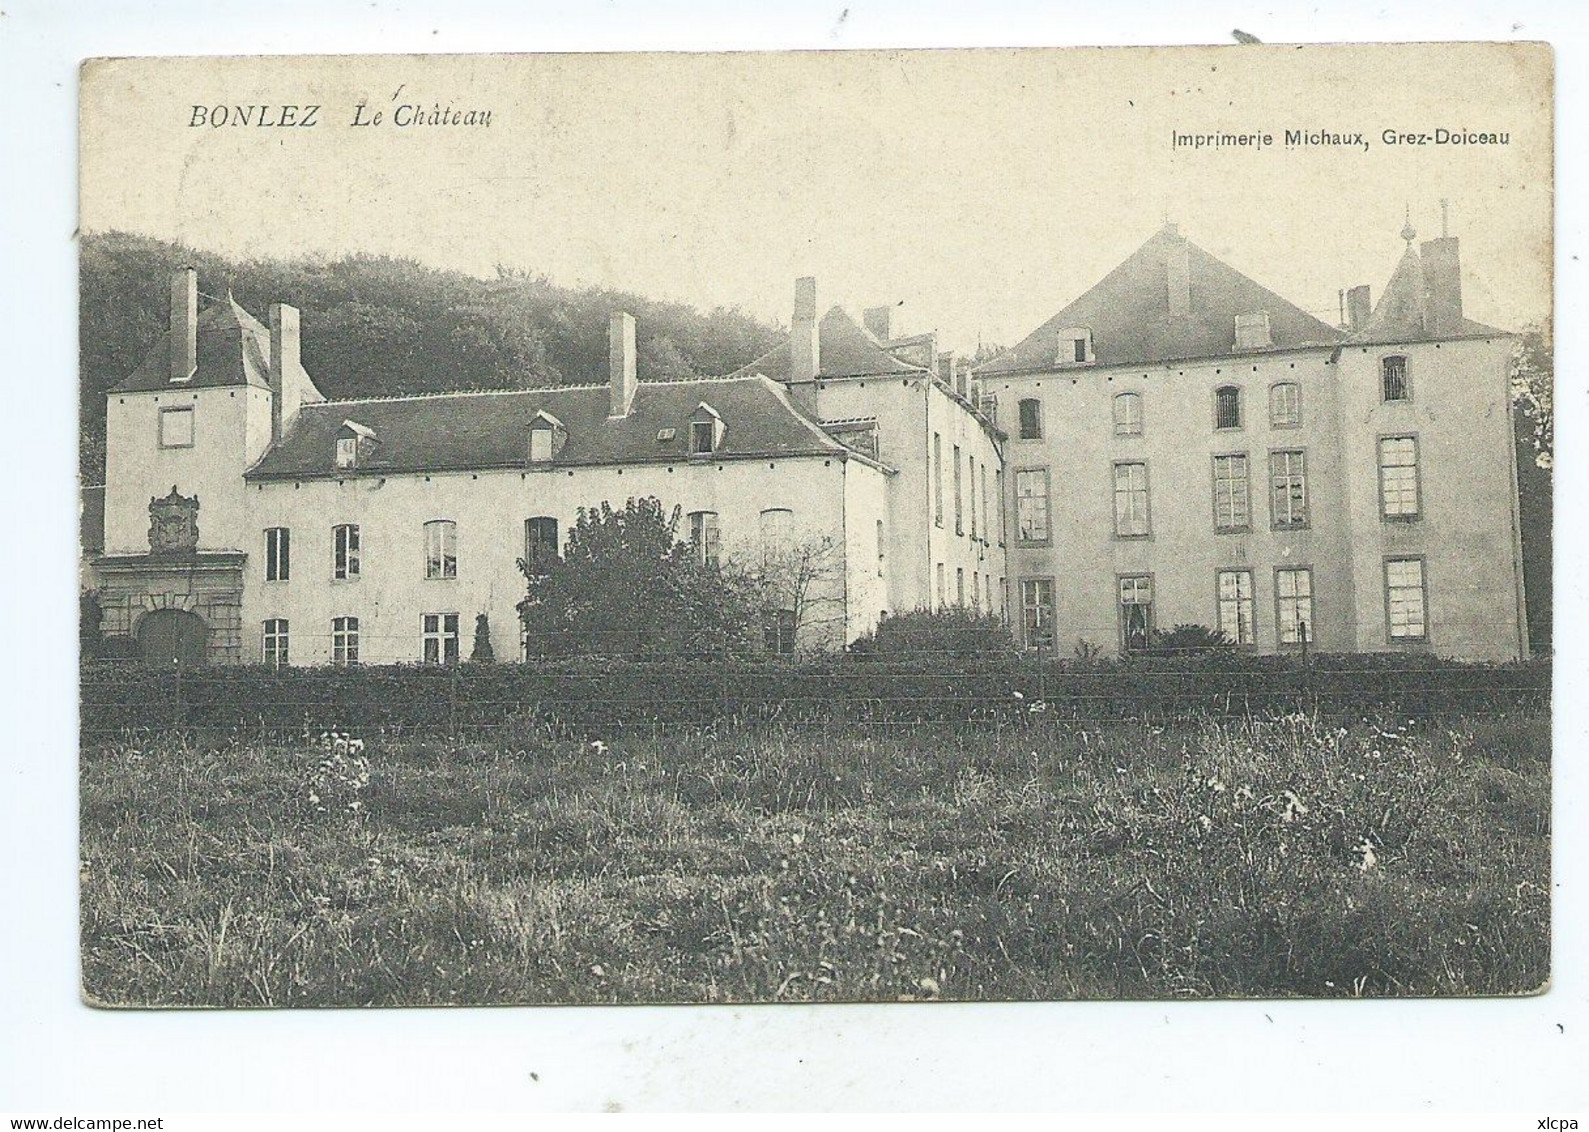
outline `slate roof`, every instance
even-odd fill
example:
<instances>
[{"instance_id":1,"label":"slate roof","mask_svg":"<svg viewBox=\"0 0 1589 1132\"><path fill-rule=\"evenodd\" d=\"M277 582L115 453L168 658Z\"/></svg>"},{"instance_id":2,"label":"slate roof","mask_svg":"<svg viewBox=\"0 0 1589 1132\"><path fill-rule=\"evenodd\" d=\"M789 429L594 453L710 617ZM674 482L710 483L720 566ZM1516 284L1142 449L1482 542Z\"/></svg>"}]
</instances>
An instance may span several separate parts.
<instances>
[{"instance_id":1,"label":"slate roof","mask_svg":"<svg viewBox=\"0 0 1589 1132\"><path fill-rule=\"evenodd\" d=\"M823 316L818 325L819 345L819 377L829 378L899 374L923 374L926 370L901 361L888 352L879 340L840 307L835 305ZM788 382L790 375L790 343L786 340L770 351L731 374L736 377L759 373L779 382Z\"/></svg>"},{"instance_id":2,"label":"slate roof","mask_svg":"<svg viewBox=\"0 0 1589 1132\"><path fill-rule=\"evenodd\" d=\"M140 364L129 377L111 389L111 393L157 391L166 389L248 385L269 388L270 335L268 330L229 296L224 300L213 302L199 312L196 327L197 367L190 380L180 383L170 382L169 355L169 330L158 337Z\"/></svg>"},{"instance_id":3,"label":"slate roof","mask_svg":"<svg viewBox=\"0 0 1589 1132\"><path fill-rule=\"evenodd\" d=\"M703 401L709 402L727 424L722 444L712 459L822 455L843 458L853 453L793 407L781 386L760 376L673 382L640 382L628 416L610 421L607 385L550 387L521 391L448 394L375 400L327 402L305 405L291 429L246 476L253 480L350 475L335 467L335 441L345 420L373 430L376 440L368 456L361 455L357 474L415 472L527 467L528 427L541 411L555 416L567 427L567 439L551 466L560 467L688 461L689 420ZM674 429L671 439L658 441L662 429Z\"/></svg>"},{"instance_id":4,"label":"slate roof","mask_svg":"<svg viewBox=\"0 0 1589 1132\"><path fill-rule=\"evenodd\" d=\"M1433 334L1428 328L1426 298L1428 286L1418 248L1409 241L1409 245L1370 316L1361 328L1348 336L1347 342L1358 345L1397 344L1441 339L1493 337L1506 335L1506 331L1464 318L1456 333Z\"/></svg>"},{"instance_id":5,"label":"slate roof","mask_svg":"<svg viewBox=\"0 0 1589 1132\"><path fill-rule=\"evenodd\" d=\"M1235 316L1267 311L1273 351L1315 345L1330 346L1340 342L1343 334L1186 240L1191 313L1172 319L1168 305L1167 262L1171 251L1185 239L1166 226L1106 276L1017 345L975 369L977 376L1055 369L1059 332L1072 327L1091 330L1096 366L1135 365L1235 354Z\"/></svg>"}]
</instances>

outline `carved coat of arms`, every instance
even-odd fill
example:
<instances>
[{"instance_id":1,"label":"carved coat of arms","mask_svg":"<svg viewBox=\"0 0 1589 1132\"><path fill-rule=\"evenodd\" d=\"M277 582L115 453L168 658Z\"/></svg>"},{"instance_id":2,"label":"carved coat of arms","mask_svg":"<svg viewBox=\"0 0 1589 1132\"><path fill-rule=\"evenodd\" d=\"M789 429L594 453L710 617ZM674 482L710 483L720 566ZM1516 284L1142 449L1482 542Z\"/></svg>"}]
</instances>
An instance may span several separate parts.
<instances>
[{"instance_id":1,"label":"carved coat of arms","mask_svg":"<svg viewBox=\"0 0 1589 1132\"><path fill-rule=\"evenodd\" d=\"M181 496L174 484L171 492L164 498L151 498L149 509L151 520L149 535L151 553L157 555L180 555L196 553L198 539L197 516L199 501L197 496L189 497Z\"/></svg>"}]
</instances>

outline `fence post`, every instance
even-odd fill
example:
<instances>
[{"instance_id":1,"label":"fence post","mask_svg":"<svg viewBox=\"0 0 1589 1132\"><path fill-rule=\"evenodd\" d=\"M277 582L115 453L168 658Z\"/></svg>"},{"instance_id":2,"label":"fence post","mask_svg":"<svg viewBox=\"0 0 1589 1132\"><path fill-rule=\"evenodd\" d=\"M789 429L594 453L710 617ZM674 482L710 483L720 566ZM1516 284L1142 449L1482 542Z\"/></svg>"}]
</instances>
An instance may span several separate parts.
<instances>
[{"instance_id":1,"label":"fence post","mask_svg":"<svg viewBox=\"0 0 1589 1132\"><path fill-rule=\"evenodd\" d=\"M179 728L186 728L189 718L187 707L183 697L182 680L182 666L179 658L174 657L172 662L173 666L173 681L174 689L173 696L177 718L176 723Z\"/></svg>"}]
</instances>

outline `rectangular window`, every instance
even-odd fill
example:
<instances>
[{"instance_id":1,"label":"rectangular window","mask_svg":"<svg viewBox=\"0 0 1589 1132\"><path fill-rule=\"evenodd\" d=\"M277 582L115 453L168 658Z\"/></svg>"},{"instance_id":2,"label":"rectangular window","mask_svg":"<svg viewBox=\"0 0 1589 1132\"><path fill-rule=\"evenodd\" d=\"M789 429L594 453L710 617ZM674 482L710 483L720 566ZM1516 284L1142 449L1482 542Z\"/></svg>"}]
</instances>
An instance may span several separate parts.
<instances>
[{"instance_id":1,"label":"rectangular window","mask_svg":"<svg viewBox=\"0 0 1589 1132\"><path fill-rule=\"evenodd\" d=\"M1270 410L1271 426L1278 428L1295 428L1301 425L1301 393L1299 384L1292 382L1283 382L1272 387L1270 393Z\"/></svg>"},{"instance_id":2,"label":"rectangular window","mask_svg":"<svg viewBox=\"0 0 1589 1132\"><path fill-rule=\"evenodd\" d=\"M778 655L792 655L796 650L796 618L795 611L791 609L766 609L762 613L764 647L766 652Z\"/></svg>"},{"instance_id":3,"label":"rectangular window","mask_svg":"<svg viewBox=\"0 0 1589 1132\"><path fill-rule=\"evenodd\" d=\"M955 444L952 448L953 468L953 496L955 531L957 535L964 533L963 515L961 449Z\"/></svg>"},{"instance_id":4,"label":"rectangular window","mask_svg":"<svg viewBox=\"0 0 1589 1132\"><path fill-rule=\"evenodd\" d=\"M1051 579L1022 579L1020 583L1022 607L1023 640L1027 647L1042 650L1053 650L1055 639L1053 583Z\"/></svg>"},{"instance_id":5,"label":"rectangular window","mask_svg":"<svg viewBox=\"0 0 1589 1132\"><path fill-rule=\"evenodd\" d=\"M525 521L525 562L532 572L545 573L548 567L559 558L558 525L555 517L531 517Z\"/></svg>"},{"instance_id":6,"label":"rectangular window","mask_svg":"<svg viewBox=\"0 0 1589 1132\"><path fill-rule=\"evenodd\" d=\"M339 437L336 442L336 451L335 455L336 465L339 469L351 469L357 466L358 437L348 436L350 437Z\"/></svg>"},{"instance_id":7,"label":"rectangular window","mask_svg":"<svg viewBox=\"0 0 1589 1132\"><path fill-rule=\"evenodd\" d=\"M164 408L160 410L158 421L158 440L160 448L179 448L192 447L194 443L194 408L185 406Z\"/></svg>"},{"instance_id":8,"label":"rectangular window","mask_svg":"<svg viewBox=\"0 0 1589 1132\"><path fill-rule=\"evenodd\" d=\"M1149 502L1146 464L1139 462L1122 462L1114 465L1114 499L1116 535L1123 538L1148 536L1149 532Z\"/></svg>"},{"instance_id":9,"label":"rectangular window","mask_svg":"<svg viewBox=\"0 0 1589 1132\"><path fill-rule=\"evenodd\" d=\"M975 457L971 455L968 459L969 526L969 535L972 540L977 539L977 469Z\"/></svg>"},{"instance_id":10,"label":"rectangular window","mask_svg":"<svg viewBox=\"0 0 1589 1132\"><path fill-rule=\"evenodd\" d=\"M1277 451L1270 454L1271 502L1272 527L1277 529L1304 528L1309 523L1305 452L1299 451Z\"/></svg>"},{"instance_id":11,"label":"rectangular window","mask_svg":"<svg viewBox=\"0 0 1589 1132\"><path fill-rule=\"evenodd\" d=\"M1151 645L1154 619L1153 612L1152 579L1147 575L1128 575L1118 578L1118 596L1122 646L1124 651L1128 653L1144 651Z\"/></svg>"},{"instance_id":12,"label":"rectangular window","mask_svg":"<svg viewBox=\"0 0 1589 1132\"><path fill-rule=\"evenodd\" d=\"M424 576L428 579L452 579L457 577L456 535L456 524L449 520L435 520L424 524L426 563Z\"/></svg>"},{"instance_id":13,"label":"rectangular window","mask_svg":"<svg viewBox=\"0 0 1589 1132\"><path fill-rule=\"evenodd\" d=\"M1313 622L1314 618L1311 568L1296 567L1276 570L1276 617L1279 640L1282 645L1294 645L1314 641Z\"/></svg>"},{"instance_id":14,"label":"rectangular window","mask_svg":"<svg viewBox=\"0 0 1589 1132\"><path fill-rule=\"evenodd\" d=\"M1255 644L1253 577L1251 570L1219 570L1217 577L1218 629L1232 642L1239 645Z\"/></svg>"},{"instance_id":15,"label":"rectangular window","mask_svg":"<svg viewBox=\"0 0 1589 1132\"><path fill-rule=\"evenodd\" d=\"M935 567L935 583L937 607L941 609L946 606L946 566L940 561Z\"/></svg>"},{"instance_id":16,"label":"rectangular window","mask_svg":"<svg viewBox=\"0 0 1589 1132\"><path fill-rule=\"evenodd\" d=\"M359 621L357 617L345 616L332 619L332 657L334 665L345 666L356 665L359 661Z\"/></svg>"},{"instance_id":17,"label":"rectangular window","mask_svg":"<svg viewBox=\"0 0 1589 1132\"><path fill-rule=\"evenodd\" d=\"M720 536L717 513L709 511L698 511L690 514L690 531L691 543L695 550L698 562L706 567L716 567L719 563Z\"/></svg>"},{"instance_id":18,"label":"rectangular window","mask_svg":"<svg viewBox=\"0 0 1589 1132\"><path fill-rule=\"evenodd\" d=\"M956 567L956 605L963 608L966 602L965 583L965 573L963 568Z\"/></svg>"},{"instance_id":19,"label":"rectangular window","mask_svg":"<svg viewBox=\"0 0 1589 1132\"><path fill-rule=\"evenodd\" d=\"M422 616L422 656L425 663L451 663L459 660L459 613L427 613Z\"/></svg>"},{"instance_id":20,"label":"rectangular window","mask_svg":"<svg viewBox=\"0 0 1589 1132\"><path fill-rule=\"evenodd\" d=\"M1047 543L1050 538L1049 510L1050 506L1048 468L1016 470L1017 519L1017 539L1018 543L1035 544Z\"/></svg>"},{"instance_id":21,"label":"rectangular window","mask_svg":"<svg viewBox=\"0 0 1589 1132\"><path fill-rule=\"evenodd\" d=\"M1407 369L1407 359L1403 356L1392 356L1382 359L1382 400L1388 402L1408 400L1409 396Z\"/></svg>"},{"instance_id":22,"label":"rectangular window","mask_svg":"<svg viewBox=\"0 0 1589 1132\"><path fill-rule=\"evenodd\" d=\"M265 564L267 581L288 581L290 572L290 533L288 528L282 527L266 528L265 535Z\"/></svg>"},{"instance_id":23,"label":"rectangular window","mask_svg":"<svg viewBox=\"0 0 1589 1132\"><path fill-rule=\"evenodd\" d=\"M1213 498L1215 526L1218 531L1242 531L1250 528L1250 493L1248 459L1245 454L1214 456L1213 468L1214 474Z\"/></svg>"},{"instance_id":24,"label":"rectangular window","mask_svg":"<svg viewBox=\"0 0 1589 1132\"><path fill-rule=\"evenodd\" d=\"M709 454L715 450L716 432L716 424L714 420L692 422L690 428L690 453L695 454Z\"/></svg>"},{"instance_id":25,"label":"rectangular window","mask_svg":"<svg viewBox=\"0 0 1589 1132\"><path fill-rule=\"evenodd\" d=\"M1023 440L1041 439L1043 435L1042 402L1034 397L1019 400L1018 407L1019 438Z\"/></svg>"},{"instance_id":26,"label":"rectangular window","mask_svg":"<svg viewBox=\"0 0 1589 1132\"><path fill-rule=\"evenodd\" d=\"M529 460L533 463L542 463L552 461L554 453L554 430L550 427L532 427L529 432Z\"/></svg>"},{"instance_id":27,"label":"rectangular window","mask_svg":"<svg viewBox=\"0 0 1589 1132\"><path fill-rule=\"evenodd\" d=\"M1142 398L1140 394L1132 392L1117 394L1113 400L1114 435L1121 437L1133 437L1142 435Z\"/></svg>"},{"instance_id":28,"label":"rectangular window","mask_svg":"<svg viewBox=\"0 0 1589 1132\"><path fill-rule=\"evenodd\" d=\"M980 468L980 491L982 503L983 529L982 540L986 545L989 535L989 528L992 522L991 515L988 507L989 499L988 490L987 463L985 459Z\"/></svg>"},{"instance_id":29,"label":"rectangular window","mask_svg":"<svg viewBox=\"0 0 1589 1132\"><path fill-rule=\"evenodd\" d=\"M333 576L335 580L350 580L358 578L360 574L360 530L356 524L341 524L333 527Z\"/></svg>"},{"instance_id":30,"label":"rectangular window","mask_svg":"<svg viewBox=\"0 0 1589 1132\"><path fill-rule=\"evenodd\" d=\"M289 665L289 623L287 619L268 619L263 622L263 661L267 666L276 667Z\"/></svg>"},{"instance_id":31,"label":"rectangular window","mask_svg":"<svg viewBox=\"0 0 1589 1132\"><path fill-rule=\"evenodd\" d=\"M1005 546L1007 538L1007 510L1004 504L1003 485L1004 481L1002 468L995 471L995 491L998 503L999 525L999 546Z\"/></svg>"},{"instance_id":32,"label":"rectangular window","mask_svg":"<svg viewBox=\"0 0 1589 1132\"><path fill-rule=\"evenodd\" d=\"M876 543L877 573L880 578L884 575L886 556L886 544L885 525L883 520L876 520Z\"/></svg>"},{"instance_id":33,"label":"rectangular window","mask_svg":"<svg viewBox=\"0 0 1589 1132\"><path fill-rule=\"evenodd\" d=\"M934 517L935 525L942 528L943 522L943 494L942 451L941 436L935 432L933 436L932 459L933 493L934 503Z\"/></svg>"},{"instance_id":34,"label":"rectangular window","mask_svg":"<svg viewBox=\"0 0 1589 1132\"><path fill-rule=\"evenodd\" d=\"M1215 390L1215 429L1239 429L1242 423L1241 404L1241 390L1233 386L1225 386Z\"/></svg>"},{"instance_id":35,"label":"rectangular window","mask_svg":"<svg viewBox=\"0 0 1589 1132\"><path fill-rule=\"evenodd\" d=\"M1423 558L1392 558L1385 563L1385 584L1388 633L1391 642L1427 640L1425 573Z\"/></svg>"},{"instance_id":36,"label":"rectangular window","mask_svg":"<svg viewBox=\"0 0 1589 1132\"><path fill-rule=\"evenodd\" d=\"M1411 436L1381 438L1379 442L1379 475L1382 519L1409 520L1419 518L1421 511L1417 441Z\"/></svg>"}]
</instances>

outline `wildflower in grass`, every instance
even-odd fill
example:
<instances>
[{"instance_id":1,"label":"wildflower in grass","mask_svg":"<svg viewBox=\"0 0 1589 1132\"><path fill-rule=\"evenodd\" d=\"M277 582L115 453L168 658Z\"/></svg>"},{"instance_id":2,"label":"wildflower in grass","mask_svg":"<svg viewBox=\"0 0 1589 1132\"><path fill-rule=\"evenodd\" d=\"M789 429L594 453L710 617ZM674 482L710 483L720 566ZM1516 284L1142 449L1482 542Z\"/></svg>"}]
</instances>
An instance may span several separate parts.
<instances>
[{"instance_id":1,"label":"wildflower in grass","mask_svg":"<svg viewBox=\"0 0 1589 1132\"><path fill-rule=\"evenodd\" d=\"M1362 856L1358 867L1362 871L1367 872L1377 864L1377 856L1372 842L1366 836L1355 850Z\"/></svg>"},{"instance_id":2,"label":"wildflower in grass","mask_svg":"<svg viewBox=\"0 0 1589 1132\"><path fill-rule=\"evenodd\" d=\"M594 754L598 757L603 757L608 753L609 749L608 745L604 742L600 740L596 740L589 743Z\"/></svg>"},{"instance_id":3,"label":"wildflower in grass","mask_svg":"<svg viewBox=\"0 0 1589 1132\"><path fill-rule=\"evenodd\" d=\"M1309 812L1308 807L1304 805L1298 795L1290 790L1284 790L1283 795L1288 800L1282 814L1282 820L1287 823L1295 822L1299 817L1304 816Z\"/></svg>"}]
</instances>

